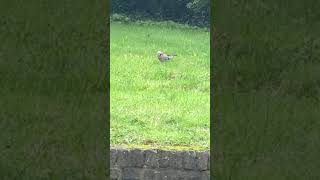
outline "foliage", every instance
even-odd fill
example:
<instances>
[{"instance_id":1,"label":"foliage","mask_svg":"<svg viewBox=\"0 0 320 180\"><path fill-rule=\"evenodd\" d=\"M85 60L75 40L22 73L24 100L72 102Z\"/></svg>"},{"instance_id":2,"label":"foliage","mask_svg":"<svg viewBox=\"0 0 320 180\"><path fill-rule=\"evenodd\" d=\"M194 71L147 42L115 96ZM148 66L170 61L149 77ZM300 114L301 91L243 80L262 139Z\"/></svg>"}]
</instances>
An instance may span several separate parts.
<instances>
[{"instance_id":1,"label":"foliage","mask_svg":"<svg viewBox=\"0 0 320 180\"><path fill-rule=\"evenodd\" d=\"M151 20L162 21L171 20L177 22L191 25L195 25L203 27L209 27L210 14L209 11L209 0L161 0L163 1L155 0L142 0L130 1L118 0L114 0L110 2L112 6L111 13L124 14L133 18L133 19L146 20Z\"/></svg>"},{"instance_id":2,"label":"foliage","mask_svg":"<svg viewBox=\"0 0 320 180\"><path fill-rule=\"evenodd\" d=\"M123 14L119 14L115 13L110 16L110 22L115 22L119 23L136 25L145 26L158 26L164 28L183 29L181 30L190 29L201 31L204 31L209 32L210 29L207 27L189 26L191 25L177 23L173 21L170 20L166 21L158 21L146 20L142 20L132 19L125 15Z\"/></svg>"},{"instance_id":3,"label":"foliage","mask_svg":"<svg viewBox=\"0 0 320 180\"><path fill-rule=\"evenodd\" d=\"M113 21L118 22L116 21L121 22L126 22L126 23L130 22L130 18L128 16L121 14L115 13L110 16L110 21Z\"/></svg>"}]
</instances>

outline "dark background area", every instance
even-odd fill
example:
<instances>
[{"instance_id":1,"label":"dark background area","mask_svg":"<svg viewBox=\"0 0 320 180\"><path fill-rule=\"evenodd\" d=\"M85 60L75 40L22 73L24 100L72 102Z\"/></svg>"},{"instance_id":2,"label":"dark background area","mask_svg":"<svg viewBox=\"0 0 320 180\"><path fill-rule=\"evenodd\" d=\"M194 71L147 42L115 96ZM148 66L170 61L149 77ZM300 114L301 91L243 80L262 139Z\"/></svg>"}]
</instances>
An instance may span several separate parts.
<instances>
[{"instance_id":1,"label":"dark background area","mask_svg":"<svg viewBox=\"0 0 320 180\"><path fill-rule=\"evenodd\" d=\"M320 143L319 139L320 95L320 33L319 12L320 2L312 0L303 1L282 1L270 0L266 1L227 0L214 2L212 22L217 31L217 46L212 51L212 75L214 90L212 94L212 121L211 141L212 173L213 179L273 179L282 180L320 179L320 174L316 167L320 166L319 153Z\"/></svg>"},{"instance_id":2,"label":"dark background area","mask_svg":"<svg viewBox=\"0 0 320 180\"><path fill-rule=\"evenodd\" d=\"M107 164L109 140L108 135L109 128L108 123L108 91L107 84L108 36L107 32L108 6L107 1L37 1L33 0L26 2L15 0L1 1L0 6L0 114L0 179L6 180L43 179L105 179L108 173Z\"/></svg>"},{"instance_id":3,"label":"dark background area","mask_svg":"<svg viewBox=\"0 0 320 180\"><path fill-rule=\"evenodd\" d=\"M111 15L116 13L125 15L130 17L134 20L135 19L143 19L159 21L168 21L168 20L184 24L193 25L191 26L210 27L210 0L136 0L132 1L118 0L111 0Z\"/></svg>"}]
</instances>

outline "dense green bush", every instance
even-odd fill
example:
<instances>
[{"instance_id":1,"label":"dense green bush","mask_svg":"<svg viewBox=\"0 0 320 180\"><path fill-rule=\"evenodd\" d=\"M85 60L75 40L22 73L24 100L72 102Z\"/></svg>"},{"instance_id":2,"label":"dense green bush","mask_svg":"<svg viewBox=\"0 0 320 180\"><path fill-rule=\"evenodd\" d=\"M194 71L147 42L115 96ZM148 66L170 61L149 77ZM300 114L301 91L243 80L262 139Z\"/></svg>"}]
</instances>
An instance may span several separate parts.
<instances>
[{"instance_id":1,"label":"dense green bush","mask_svg":"<svg viewBox=\"0 0 320 180\"><path fill-rule=\"evenodd\" d=\"M199 26L204 27L209 27L210 15L210 11L209 0L156 0L138 0L132 1L116 0L112 0L111 3L111 13L124 14L134 19L147 19L163 21L171 20L176 22Z\"/></svg>"},{"instance_id":2,"label":"dense green bush","mask_svg":"<svg viewBox=\"0 0 320 180\"><path fill-rule=\"evenodd\" d=\"M110 20L113 21L128 22L130 21L130 18L124 15L115 13L111 15Z\"/></svg>"}]
</instances>

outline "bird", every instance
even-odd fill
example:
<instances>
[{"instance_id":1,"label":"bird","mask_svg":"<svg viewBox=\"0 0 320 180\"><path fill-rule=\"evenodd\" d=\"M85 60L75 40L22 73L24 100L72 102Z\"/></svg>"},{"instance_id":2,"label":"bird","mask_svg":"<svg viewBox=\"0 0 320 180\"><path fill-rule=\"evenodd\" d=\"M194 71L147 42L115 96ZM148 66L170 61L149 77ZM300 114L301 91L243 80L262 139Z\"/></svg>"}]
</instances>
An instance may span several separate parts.
<instances>
[{"instance_id":1,"label":"bird","mask_svg":"<svg viewBox=\"0 0 320 180\"><path fill-rule=\"evenodd\" d=\"M176 54L172 55L169 55L164 53L160 51L158 51L157 54L157 56L160 62L163 62L171 60L175 57L173 56L178 56Z\"/></svg>"}]
</instances>

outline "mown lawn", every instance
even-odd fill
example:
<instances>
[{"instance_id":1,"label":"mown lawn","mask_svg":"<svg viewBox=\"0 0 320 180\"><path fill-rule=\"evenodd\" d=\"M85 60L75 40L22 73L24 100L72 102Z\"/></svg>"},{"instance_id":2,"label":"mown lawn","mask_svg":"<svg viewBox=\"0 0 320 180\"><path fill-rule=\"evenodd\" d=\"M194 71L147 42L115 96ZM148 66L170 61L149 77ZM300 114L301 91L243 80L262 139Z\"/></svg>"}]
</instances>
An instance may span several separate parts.
<instances>
[{"instance_id":1,"label":"mown lawn","mask_svg":"<svg viewBox=\"0 0 320 180\"><path fill-rule=\"evenodd\" d=\"M140 25L132 23L128 24L113 22L110 26L110 72L111 102L110 106L111 110L111 143L115 145L137 145L166 146L186 146L191 148L200 147L205 149L209 149L210 127L210 109L210 36L208 31L199 29L183 28L179 26L175 26L163 24L155 25L146 24ZM178 55L172 62L161 63L157 60L156 53L159 50L169 53L175 53Z\"/></svg>"}]
</instances>

